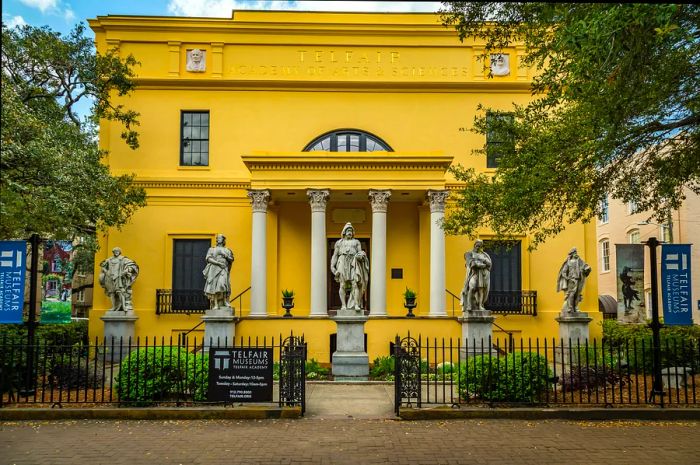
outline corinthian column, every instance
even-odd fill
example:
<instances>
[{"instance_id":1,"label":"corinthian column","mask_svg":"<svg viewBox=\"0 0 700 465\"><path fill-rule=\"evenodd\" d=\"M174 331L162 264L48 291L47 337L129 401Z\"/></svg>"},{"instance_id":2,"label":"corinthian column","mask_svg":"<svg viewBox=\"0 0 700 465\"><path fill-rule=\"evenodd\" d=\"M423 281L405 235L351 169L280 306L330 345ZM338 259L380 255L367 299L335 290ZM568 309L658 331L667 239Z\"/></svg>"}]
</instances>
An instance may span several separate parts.
<instances>
[{"instance_id":1,"label":"corinthian column","mask_svg":"<svg viewBox=\"0 0 700 465\"><path fill-rule=\"evenodd\" d=\"M387 316L386 303L386 221L388 202L391 196L391 190L380 190L370 189L369 194L372 210L372 239L371 256L370 279L370 316Z\"/></svg>"},{"instance_id":2,"label":"corinthian column","mask_svg":"<svg viewBox=\"0 0 700 465\"><path fill-rule=\"evenodd\" d=\"M445 274L445 236L441 226L444 218L445 203L449 193L445 190L428 190L427 195L431 211L430 218L430 299L429 316L436 317L447 316L445 305L445 291L446 287Z\"/></svg>"},{"instance_id":3,"label":"corinthian column","mask_svg":"<svg viewBox=\"0 0 700 465\"><path fill-rule=\"evenodd\" d=\"M251 271L251 308L249 316L254 317L263 317L267 316L267 272L266 265L267 261L266 250L266 218L267 208L270 197L270 191L266 189L260 190L248 190L248 196L251 200L252 208L252 230Z\"/></svg>"},{"instance_id":4,"label":"corinthian column","mask_svg":"<svg viewBox=\"0 0 700 465\"><path fill-rule=\"evenodd\" d=\"M310 317L328 317L327 292L327 272L328 266L326 248L326 206L330 193L330 189L307 189L307 195L311 208L311 300Z\"/></svg>"}]
</instances>

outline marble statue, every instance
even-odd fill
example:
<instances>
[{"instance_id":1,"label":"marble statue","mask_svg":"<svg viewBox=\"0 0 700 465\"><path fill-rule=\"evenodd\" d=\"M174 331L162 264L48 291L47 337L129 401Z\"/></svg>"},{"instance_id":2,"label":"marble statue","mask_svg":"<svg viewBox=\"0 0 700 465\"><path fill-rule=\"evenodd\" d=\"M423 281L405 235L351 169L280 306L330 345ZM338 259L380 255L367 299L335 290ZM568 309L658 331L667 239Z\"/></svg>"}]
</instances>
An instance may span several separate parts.
<instances>
[{"instance_id":1,"label":"marble statue","mask_svg":"<svg viewBox=\"0 0 700 465\"><path fill-rule=\"evenodd\" d=\"M490 57L490 71L493 76L506 76L510 74L509 55L507 54L491 54Z\"/></svg>"},{"instance_id":2,"label":"marble statue","mask_svg":"<svg viewBox=\"0 0 700 465\"><path fill-rule=\"evenodd\" d=\"M210 309L213 310L231 308L229 302L231 291L230 276L230 272L234 258L232 251L226 247L226 237L222 234L216 235L216 246L209 248L206 255L206 265L203 271L205 282L204 292L210 302Z\"/></svg>"},{"instance_id":3,"label":"marble statue","mask_svg":"<svg viewBox=\"0 0 700 465\"><path fill-rule=\"evenodd\" d=\"M132 286L139 273L139 267L134 261L122 255L122 250L118 247L113 247L113 256L102 261L100 265L99 283L104 288L105 292L111 300L112 306L109 311L120 311L127 312L133 310L132 297Z\"/></svg>"},{"instance_id":4,"label":"marble statue","mask_svg":"<svg viewBox=\"0 0 700 465\"><path fill-rule=\"evenodd\" d=\"M354 229L351 223L346 223L341 233L341 237L335 244L330 266L332 272L340 286L339 293L341 301L341 310L351 309L358 310L363 310L363 298L366 293L367 284L369 279L369 261L367 255L361 248L360 242L354 238ZM349 296L345 297L349 290Z\"/></svg>"},{"instance_id":5,"label":"marble statue","mask_svg":"<svg viewBox=\"0 0 700 465\"><path fill-rule=\"evenodd\" d=\"M186 64L186 70L190 72L206 72L206 52L200 49L196 48L187 51Z\"/></svg>"},{"instance_id":6,"label":"marble statue","mask_svg":"<svg viewBox=\"0 0 700 465\"><path fill-rule=\"evenodd\" d=\"M559 272L557 282L557 292L561 291L565 291L565 299L562 311L563 315L579 312L578 305L582 298L582 293L586 279L591 271L591 267L587 264L578 256L575 246L570 251Z\"/></svg>"},{"instance_id":7,"label":"marble statue","mask_svg":"<svg viewBox=\"0 0 700 465\"><path fill-rule=\"evenodd\" d=\"M492 264L490 257L483 249L483 241L476 240L472 251L465 252L465 258L466 276L461 296L461 300L463 312L478 311L486 311L485 304L488 297L490 285L490 272Z\"/></svg>"}]
</instances>

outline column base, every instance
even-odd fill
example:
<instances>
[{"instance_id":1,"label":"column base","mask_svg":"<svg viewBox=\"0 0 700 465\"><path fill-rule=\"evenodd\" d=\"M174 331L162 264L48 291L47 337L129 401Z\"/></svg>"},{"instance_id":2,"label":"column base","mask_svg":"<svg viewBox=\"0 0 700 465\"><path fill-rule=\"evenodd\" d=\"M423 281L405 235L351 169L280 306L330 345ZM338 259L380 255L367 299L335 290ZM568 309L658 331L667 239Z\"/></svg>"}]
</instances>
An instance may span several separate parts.
<instances>
[{"instance_id":1,"label":"column base","mask_svg":"<svg viewBox=\"0 0 700 465\"><path fill-rule=\"evenodd\" d=\"M110 361L118 363L130 354L129 346L133 351L136 347L135 330L135 323L138 318L133 311L108 311L100 318L104 323L105 346L106 358Z\"/></svg>"}]
</instances>

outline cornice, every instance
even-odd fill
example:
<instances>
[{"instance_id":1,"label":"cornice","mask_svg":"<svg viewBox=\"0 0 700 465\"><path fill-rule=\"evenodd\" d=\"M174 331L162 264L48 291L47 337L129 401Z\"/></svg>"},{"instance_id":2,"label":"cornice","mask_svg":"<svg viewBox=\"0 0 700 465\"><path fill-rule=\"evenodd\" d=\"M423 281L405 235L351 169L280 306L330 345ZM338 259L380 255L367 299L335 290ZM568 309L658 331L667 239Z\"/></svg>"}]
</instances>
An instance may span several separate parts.
<instances>
[{"instance_id":1,"label":"cornice","mask_svg":"<svg viewBox=\"0 0 700 465\"><path fill-rule=\"evenodd\" d=\"M514 93L512 92L531 93L530 81L503 81L497 82L492 80L471 82L455 82L433 81L428 82L390 81L309 81L287 80L240 80L216 78L199 78L195 79L171 78L140 78L135 80L139 89L157 90L161 89L178 90L233 90L237 89L276 90L331 91L335 90L340 91L350 90L362 92L384 92L388 90L395 91L445 93L457 92L461 93L469 92Z\"/></svg>"},{"instance_id":2,"label":"cornice","mask_svg":"<svg viewBox=\"0 0 700 465\"><path fill-rule=\"evenodd\" d=\"M278 154L264 155L243 155L242 160L251 172L260 171L376 171L405 171L410 170L433 171L446 171L452 163L453 157L445 155L411 155L384 153L380 156L377 152L353 153L349 155L341 155L337 153L323 152L303 152L305 153L282 155Z\"/></svg>"},{"instance_id":3,"label":"cornice","mask_svg":"<svg viewBox=\"0 0 700 465\"><path fill-rule=\"evenodd\" d=\"M184 189L250 189L250 181L224 181L202 180L179 180L175 179L161 180L155 180L135 179L134 184L140 187L147 188L158 188L165 189L169 188Z\"/></svg>"}]
</instances>

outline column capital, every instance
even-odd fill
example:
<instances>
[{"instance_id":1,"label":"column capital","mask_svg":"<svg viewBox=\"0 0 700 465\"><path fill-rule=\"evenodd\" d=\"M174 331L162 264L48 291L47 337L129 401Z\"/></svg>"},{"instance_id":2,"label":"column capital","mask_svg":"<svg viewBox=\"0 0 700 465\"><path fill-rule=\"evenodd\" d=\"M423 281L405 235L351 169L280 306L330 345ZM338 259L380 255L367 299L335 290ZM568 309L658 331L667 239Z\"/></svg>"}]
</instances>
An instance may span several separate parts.
<instances>
[{"instance_id":1,"label":"column capital","mask_svg":"<svg viewBox=\"0 0 700 465\"><path fill-rule=\"evenodd\" d=\"M445 211L445 206L446 200L449 195L449 191L445 190L435 190L431 189L427 191L426 196L429 202L431 213L441 213Z\"/></svg>"},{"instance_id":2,"label":"column capital","mask_svg":"<svg viewBox=\"0 0 700 465\"><path fill-rule=\"evenodd\" d=\"M327 202L330 196L330 189L307 189L307 197L310 203L312 212L325 212L326 208Z\"/></svg>"},{"instance_id":3,"label":"column capital","mask_svg":"<svg viewBox=\"0 0 700 465\"><path fill-rule=\"evenodd\" d=\"M262 213L266 213L269 200L271 195L269 189L263 189L257 190L249 189L247 195L251 201L252 209L254 213L260 212Z\"/></svg>"},{"instance_id":4,"label":"column capital","mask_svg":"<svg viewBox=\"0 0 700 465\"><path fill-rule=\"evenodd\" d=\"M369 189L369 197L373 213L387 213L388 203L391 196L391 190L387 190Z\"/></svg>"}]
</instances>

